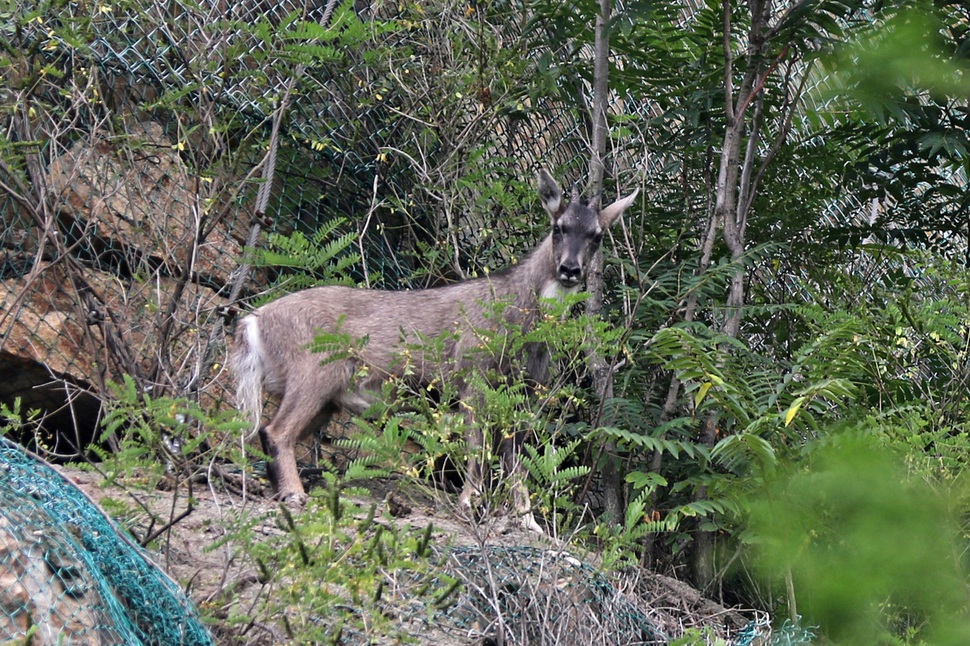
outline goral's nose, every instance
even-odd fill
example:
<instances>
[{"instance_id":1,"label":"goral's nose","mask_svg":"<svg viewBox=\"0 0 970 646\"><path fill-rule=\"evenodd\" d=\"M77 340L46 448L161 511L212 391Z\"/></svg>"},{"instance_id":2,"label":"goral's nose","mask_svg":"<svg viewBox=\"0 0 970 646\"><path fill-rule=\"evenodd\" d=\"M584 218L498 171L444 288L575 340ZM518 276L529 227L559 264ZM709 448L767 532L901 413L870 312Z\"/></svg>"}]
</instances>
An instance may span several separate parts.
<instances>
[{"instance_id":1,"label":"goral's nose","mask_svg":"<svg viewBox=\"0 0 970 646\"><path fill-rule=\"evenodd\" d=\"M582 271L579 263L570 261L564 261L559 266L559 282L565 286L571 287L579 283L582 276Z\"/></svg>"}]
</instances>

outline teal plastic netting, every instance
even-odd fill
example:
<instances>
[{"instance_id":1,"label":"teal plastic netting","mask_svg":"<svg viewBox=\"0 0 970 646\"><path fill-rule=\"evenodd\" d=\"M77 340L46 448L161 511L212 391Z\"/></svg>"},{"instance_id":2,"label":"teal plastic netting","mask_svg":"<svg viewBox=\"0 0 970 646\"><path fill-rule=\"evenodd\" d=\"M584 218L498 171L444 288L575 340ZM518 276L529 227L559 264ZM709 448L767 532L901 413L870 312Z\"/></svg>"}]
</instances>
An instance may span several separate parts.
<instances>
[{"instance_id":1,"label":"teal plastic netting","mask_svg":"<svg viewBox=\"0 0 970 646\"><path fill-rule=\"evenodd\" d=\"M816 636L813 628L786 620L779 627L772 629L770 619L766 614L759 619L748 624L735 638L731 643L731 646L806 646L813 643Z\"/></svg>"},{"instance_id":2,"label":"teal plastic netting","mask_svg":"<svg viewBox=\"0 0 970 646\"><path fill-rule=\"evenodd\" d=\"M179 587L159 568L88 497L47 464L31 456L6 439L0 437L0 641L22 640L31 644L78 644L175 645L197 646L213 644L211 636L201 622L197 610Z\"/></svg>"}]
</instances>

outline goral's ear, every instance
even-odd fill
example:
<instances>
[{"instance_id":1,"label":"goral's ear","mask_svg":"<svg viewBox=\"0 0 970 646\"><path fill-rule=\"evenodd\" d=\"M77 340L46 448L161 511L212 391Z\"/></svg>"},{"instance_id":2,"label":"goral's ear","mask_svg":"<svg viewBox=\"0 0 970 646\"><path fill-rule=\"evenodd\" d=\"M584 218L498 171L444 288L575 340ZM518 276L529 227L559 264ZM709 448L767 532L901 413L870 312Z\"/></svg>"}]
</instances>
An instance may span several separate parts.
<instances>
[{"instance_id":1,"label":"goral's ear","mask_svg":"<svg viewBox=\"0 0 970 646\"><path fill-rule=\"evenodd\" d=\"M616 221L633 202L638 194L639 190L637 187L632 193L627 196L616 201L603 209L599 213L599 221L601 228L605 230Z\"/></svg>"},{"instance_id":2,"label":"goral's ear","mask_svg":"<svg viewBox=\"0 0 970 646\"><path fill-rule=\"evenodd\" d=\"M562 196L562 192L558 184L549 173L546 169L541 169L538 174L538 190L540 199L545 210L554 218L561 214L564 209Z\"/></svg>"}]
</instances>

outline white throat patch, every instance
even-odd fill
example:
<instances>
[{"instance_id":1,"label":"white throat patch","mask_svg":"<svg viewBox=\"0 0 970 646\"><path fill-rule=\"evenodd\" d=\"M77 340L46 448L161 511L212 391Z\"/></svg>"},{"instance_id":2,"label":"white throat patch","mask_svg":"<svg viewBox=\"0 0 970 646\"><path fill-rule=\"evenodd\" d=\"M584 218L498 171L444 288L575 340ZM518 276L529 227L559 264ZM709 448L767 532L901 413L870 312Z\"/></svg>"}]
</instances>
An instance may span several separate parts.
<instances>
[{"instance_id":1,"label":"white throat patch","mask_svg":"<svg viewBox=\"0 0 970 646\"><path fill-rule=\"evenodd\" d=\"M557 280L548 280L545 284L540 294L541 298L560 300L567 294L576 294L580 289L579 285L570 288L566 288Z\"/></svg>"}]
</instances>

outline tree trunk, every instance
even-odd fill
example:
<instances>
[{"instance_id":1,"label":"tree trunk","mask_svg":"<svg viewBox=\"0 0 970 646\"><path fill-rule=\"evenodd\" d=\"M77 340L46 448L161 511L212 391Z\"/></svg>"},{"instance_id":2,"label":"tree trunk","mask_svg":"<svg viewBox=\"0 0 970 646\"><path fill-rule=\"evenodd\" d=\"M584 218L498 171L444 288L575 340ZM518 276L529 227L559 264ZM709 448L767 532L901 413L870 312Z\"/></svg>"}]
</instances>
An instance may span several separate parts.
<instances>
[{"instance_id":1,"label":"tree trunk","mask_svg":"<svg viewBox=\"0 0 970 646\"><path fill-rule=\"evenodd\" d=\"M726 124L715 191L713 226L722 228L724 240L732 262L741 261L746 247L745 232L748 212L754 192L753 169L760 141L760 102L757 98L762 88L766 72L764 57L767 43L766 30L771 13L771 0L753 0L749 3L751 19L743 80L735 92L734 83L734 63L732 45L731 0L723 0L723 44L725 59L724 91ZM739 265L731 279L725 301L725 314L720 330L726 337L738 338L745 299L745 270ZM715 577L714 556L715 544L713 533L698 530L695 537L692 563L696 586L703 589L709 588ZM710 449L717 443L713 414L704 419L698 440ZM707 487L699 487L694 494L695 501L708 499ZM745 145L745 134L747 138L746 153L742 164L742 150Z\"/></svg>"},{"instance_id":2,"label":"tree trunk","mask_svg":"<svg viewBox=\"0 0 970 646\"><path fill-rule=\"evenodd\" d=\"M588 191L590 195L602 195L608 128L606 114L609 90L608 78L610 49L607 25L612 9L610 0L600 0L600 11L595 24L592 132ZM616 447L614 442L606 442L604 461L601 473L605 499L604 517L617 523L622 517L622 479L616 457ZM600 418L597 425L609 424L609 420L604 417L604 406L613 396L613 372L606 358L593 351L589 356L594 387L600 402ZM587 288L590 294L586 311L590 314L598 314L602 308L604 295L603 260L602 251L598 251L591 262L587 278Z\"/></svg>"}]
</instances>

